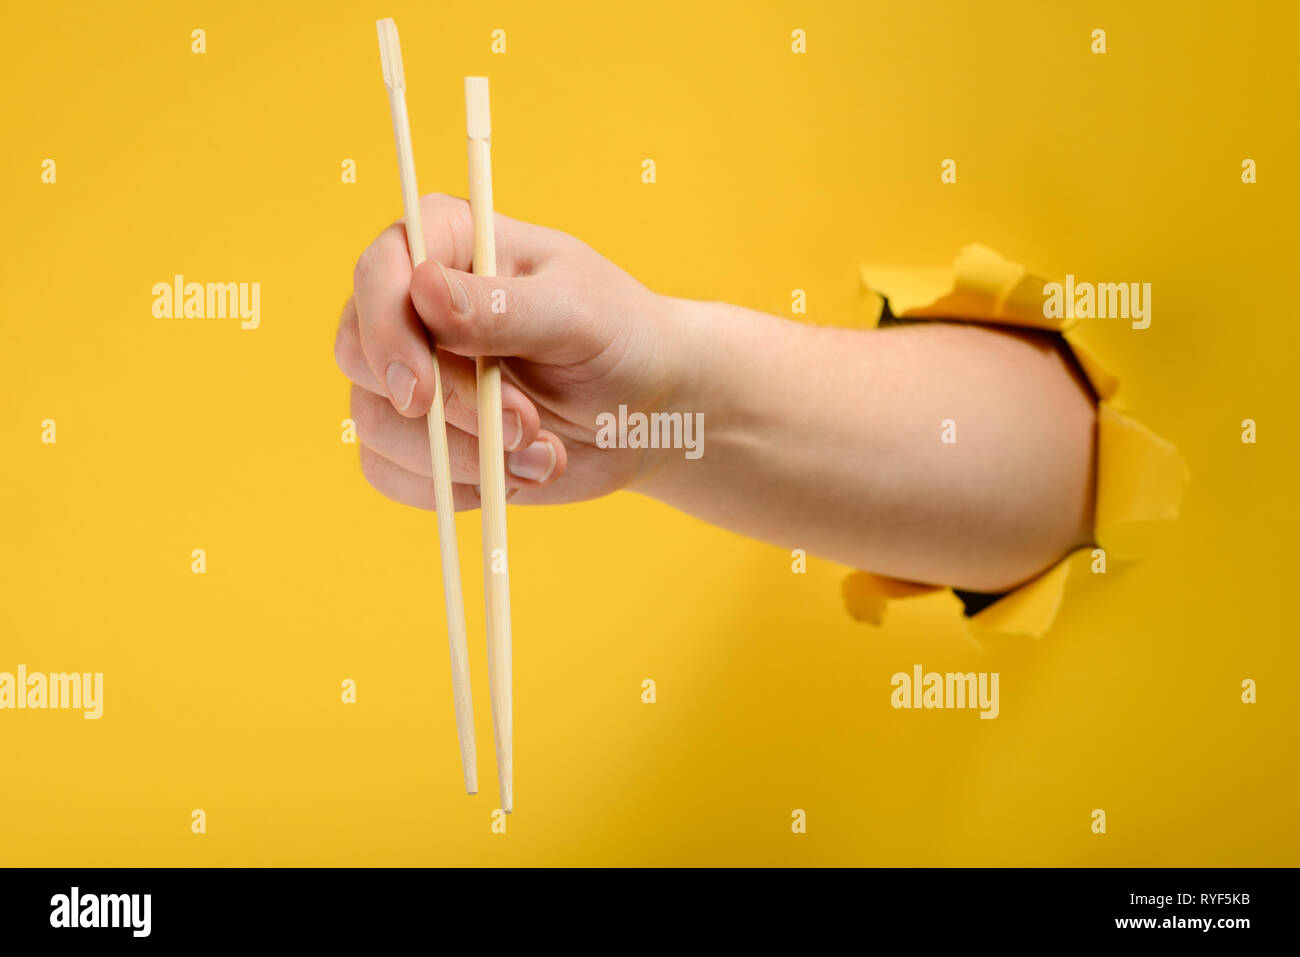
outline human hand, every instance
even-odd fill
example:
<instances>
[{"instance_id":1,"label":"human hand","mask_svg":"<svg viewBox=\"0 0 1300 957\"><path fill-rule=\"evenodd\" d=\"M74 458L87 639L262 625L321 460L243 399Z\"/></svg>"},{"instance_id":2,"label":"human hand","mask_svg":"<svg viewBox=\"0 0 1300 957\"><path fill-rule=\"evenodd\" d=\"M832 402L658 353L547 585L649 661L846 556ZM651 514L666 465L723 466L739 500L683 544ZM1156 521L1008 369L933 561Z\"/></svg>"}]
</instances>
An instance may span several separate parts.
<instances>
[{"instance_id":1,"label":"human hand","mask_svg":"<svg viewBox=\"0 0 1300 957\"><path fill-rule=\"evenodd\" d=\"M335 345L337 363L353 384L351 406L360 441L363 472L372 486L394 501L431 510L434 505L429 439L424 419L435 396L429 338L436 342L444 396L456 509L478 508L478 425L474 356L501 357L506 480L513 502L531 504L571 502L597 497L629 485L642 469L644 450L597 448L597 416L625 404L631 410L670 405L681 365L675 354L671 301L659 297L586 245L564 233L496 215L497 277L472 275L473 225L467 201L433 193L420 201L429 260L412 272L403 221L388 228L360 255L354 274L354 294L344 307Z\"/></svg>"}]
</instances>

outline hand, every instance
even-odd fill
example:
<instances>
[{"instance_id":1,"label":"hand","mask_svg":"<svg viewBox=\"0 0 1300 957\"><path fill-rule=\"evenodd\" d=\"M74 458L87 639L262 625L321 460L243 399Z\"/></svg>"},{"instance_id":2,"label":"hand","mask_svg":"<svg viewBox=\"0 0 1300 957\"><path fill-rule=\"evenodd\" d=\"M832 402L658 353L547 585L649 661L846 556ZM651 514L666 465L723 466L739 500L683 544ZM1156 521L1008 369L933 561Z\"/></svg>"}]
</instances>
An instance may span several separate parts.
<instances>
[{"instance_id":1,"label":"hand","mask_svg":"<svg viewBox=\"0 0 1300 957\"><path fill-rule=\"evenodd\" d=\"M435 194L421 200L429 261L411 271L402 223L387 229L360 257L336 342L337 361L354 384L352 402L367 479L391 500L426 508L435 507L425 415L434 397L430 339L438 344L456 508L479 507L475 356L500 356L508 494L519 503L560 503L589 499L628 487L724 528L893 577L994 593L1027 580L1093 536L1096 409L1090 388L1061 344L1042 334L963 324L932 323L869 331L812 326L721 303L690 302L656 295L585 245L562 233L496 216L499 278L471 275L472 223L467 202ZM624 406L631 413L690 413L708 425L708 440L691 459L683 450L598 448L598 417ZM940 442L940 423L955 415L963 423L961 444Z\"/></svg>"},{"instance_id":2,"label":"hand","mask_svg":"<svg viewBox=\"0 0 1300 957\"><path fill-rule=\"evenodd\" d=\"M360 255L354 274L354 294L344 307L335 345L337 363L353 384L351 407L360 440L363 472L372 486L394 501L429 509L434 507L431 459L425 417L435 396L429 339L438 344L456 509L478 508L478 428L474 356L502 357L502 398L507 487L514 503L543 504L577 501L601 496L630 484L642 467L644 451L596 448L596 416L625 404L631 410L669 407L677 376L671 350L673 313L670 304L581 242L560 232L496 215L497 278L470 274L474 231L467 201L435 194L420 200L428 260L412 273L402 221L388 228Z\"/></svg>"}]
</instances>

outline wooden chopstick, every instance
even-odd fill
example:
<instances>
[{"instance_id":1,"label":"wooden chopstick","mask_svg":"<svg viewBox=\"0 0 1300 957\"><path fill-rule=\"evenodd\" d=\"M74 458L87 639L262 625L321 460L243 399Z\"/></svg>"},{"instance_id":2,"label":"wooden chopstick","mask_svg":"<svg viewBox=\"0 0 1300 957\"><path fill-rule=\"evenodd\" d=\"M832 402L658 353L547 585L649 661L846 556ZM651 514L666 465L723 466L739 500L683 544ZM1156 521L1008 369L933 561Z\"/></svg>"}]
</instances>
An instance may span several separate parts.
<instances>
[{"instance_id":1,"label":"wooden chopstick","mask_svg":"<svg viewBox=\"0 0 1300 957\"><path fill-rule=\"evenodd\" d=\"M476 358L480 462L480 475L489 680L502 811L509 813L513 810L512 702L512 653L507 549L500 362L495 356ZM473 272L485 276L496 276L494 220L491 175L489 86L487 77L465 77L470 199L474 229Z\"/></svg>"},{"instance_id":2,"label":"wooden chopstick","mask_svg":"<svg viewBox=\"0 0 1300 957\"><path fill-rule=\"evenodd\" d=\"M477 794L477 774L473 708L468 659L466 626L461 581L441 375L436 349L432 349L434 397L427 419L430 443L455 710L466 792ZM404 73L397 29L392 18L377 20L383 75L389 98L398 158L408 245L413 269L426 259L418 191L405 97Z\"/></svg>"}]
</instances>

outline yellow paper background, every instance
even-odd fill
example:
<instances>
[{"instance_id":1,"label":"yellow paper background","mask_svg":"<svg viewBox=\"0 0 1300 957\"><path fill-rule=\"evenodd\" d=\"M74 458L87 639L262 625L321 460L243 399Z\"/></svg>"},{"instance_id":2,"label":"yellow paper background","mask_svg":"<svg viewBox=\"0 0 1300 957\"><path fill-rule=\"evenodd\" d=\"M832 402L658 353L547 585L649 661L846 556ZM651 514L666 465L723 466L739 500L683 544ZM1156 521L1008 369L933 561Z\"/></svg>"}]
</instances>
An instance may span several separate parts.
<instances>
[{"instance_id":1,"label":"yellow paper background","mask_svg":"<svg viewBox=\"0 0 1300 957\"><path fill-rule=\"evenodd\" d=\"M31 3L6 11L0 35L3 385L0 389L0 670L104 671L105 715L97 723L72 712L0 711L0 864L1298 864L1295 405L1296 11L1290 4L651 4ZM463 75L491 76L497 209L576 233L657 290L788 314L792 288L807 289L811 320L853 326L865 312L857 269L862 262L946 267L962 244L977 240L1045 275L1153 283L1151 328L1096 320L1087 340L1123 382L1129 410L1181 451L1193 475L1181 517L1142 562L1093 577L1083 565L1047 638L973 643L947 593L898 603L878 630L852 622L839 599L843 568L817 560L794 576L787 552L722 532L629 494L575 507L511 510L517 809L504 836L490 833L495 786L482 625L478 514L460 517L483 792L461 794L432 515L392 505L367 487L340 432L348 389L332 358L333 333L357 253L401 208L373 20L391 14L399 22L421 189L465 193ZM1001 716L891 710L889 677L918 663L928 670L1000 672ZM261 282L262 326L152 318L150 287L179 272L194 280ZM208 574L190 574L191 549L207 549ZM957 160L958 184L940 184L942 159ZM808 54L789 52L794 27L808 31ZM358 681L357 705L339 702L344 677ZM493 28L507 30L507 54L488 52ZM1240 703L1242 679L1258 681L1258 704ZM191 809L207 811L208 834L190 833ZM340 183L342 159L357 160L358 184ZM40 443L42 419L57 420L58 444ZM1092 29L1106 29L1108 53L1089 53ZM1244 418L1259 422L1258 444L1239 441ZM207 30L207 54L189 52L193 28ZM44 157L57 160L57 184L39 182ZM658 703L641 704L642 679L657 680ZM1090 832L1092 809L1106 809L1108 834ZM1240 183L1245 157L1258 162L1259 183ZM808 834L790 833L794 808L808 812ZM658 164L656 185L639 182L645 157Z\"/></svg>"}]
</instances>

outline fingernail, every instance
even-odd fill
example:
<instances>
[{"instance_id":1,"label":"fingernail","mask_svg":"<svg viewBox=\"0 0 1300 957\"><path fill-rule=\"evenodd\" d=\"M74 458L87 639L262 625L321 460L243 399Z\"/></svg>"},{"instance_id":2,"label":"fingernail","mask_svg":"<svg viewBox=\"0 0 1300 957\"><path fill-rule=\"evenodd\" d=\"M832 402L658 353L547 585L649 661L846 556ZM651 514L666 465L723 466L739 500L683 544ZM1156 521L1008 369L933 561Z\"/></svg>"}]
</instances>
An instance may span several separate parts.
<instances>
[{"instance_id":1,"label":"fingernail","mask_svg":"<svg viewBox=\"0 0 1300 957\"><path fill-rule=\"evenodd\" d=\"M507 457L507 463L510 473L516 477L527 481L544 482L552 473L556 465L557 459L555 450L548 441L538 440L522 451L514 453Z\"/></svg>"},{"instance_id":2,"label":"fingernail","mask_svg":"<svg viewBox=\"0 0 1300 957\"><path fill-rule=\"evenodd\" d=\"M471 309L468 295L462 283L448 272L441 263L437 264L447 284L450 293L452 312L462 315L467 315Z\"/></svg>"},{"instance_id":3,"label":"fingernail","mask_svg":"<svg viewBox=\"0 0 1300 957\"><path fill-rule=\"evenodd\" d=\"M514 451L522 441L523 433L522 417L517 410L503 410L502 418L503 440L503 445L506 451Z\"/></svg>"},{"instance_id":4,"label":"fingernail","mask_svg":"<svg viewBox=\"0 0 1300 957\"><path fill-rule=\"evenodd\" d=\"M404 411L410 406L417 381L413 372L408 367L396 361L389 364L386 370L386 382L395 406L400 411Z\"/></svg>"}]
</instances>

